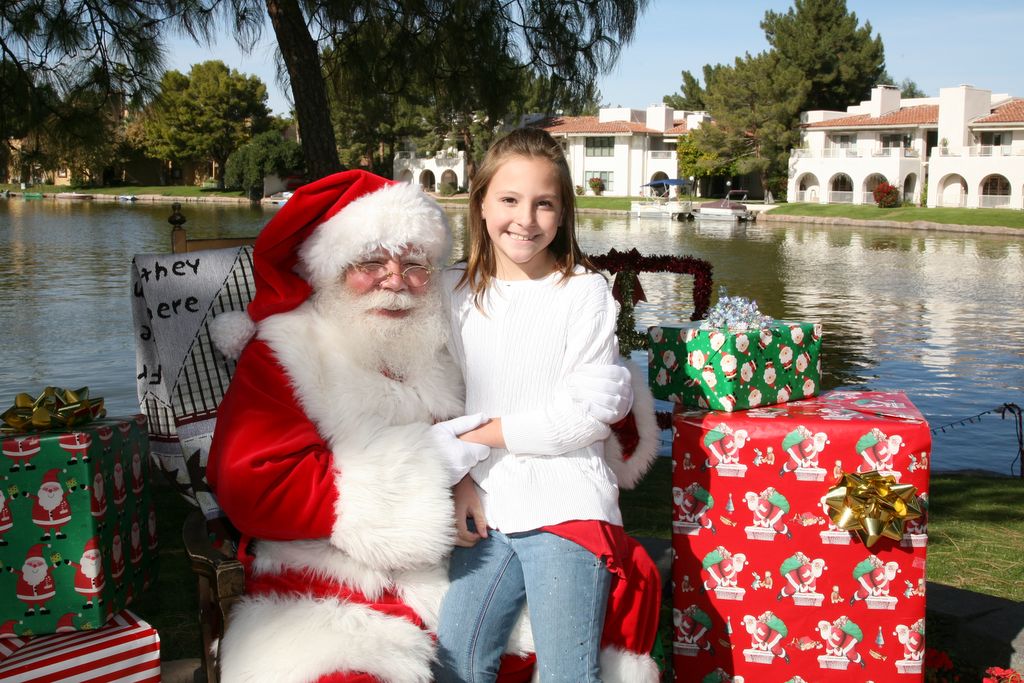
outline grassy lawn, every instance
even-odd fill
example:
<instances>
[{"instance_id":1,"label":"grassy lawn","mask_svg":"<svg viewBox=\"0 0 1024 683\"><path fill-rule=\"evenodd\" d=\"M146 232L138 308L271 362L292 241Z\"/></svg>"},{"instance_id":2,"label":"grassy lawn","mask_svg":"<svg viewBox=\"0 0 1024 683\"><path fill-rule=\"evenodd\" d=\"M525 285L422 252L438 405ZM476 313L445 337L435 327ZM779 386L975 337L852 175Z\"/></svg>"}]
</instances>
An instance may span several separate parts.
<instances>
[{"instance_id":1,"label":"grassy lawn","mask_svg":"<svg viewBox=\"0 0 1024 683\"><path fill-rule=\"evenodd\" d=\"M902 222L925 221L944 224L965 225L1003 226L1024 229L1024 211L1001 209L931 208L908 206L885 209L872 205L853 205L837 204L827 205L803 203L781 204L769 212L773 215L811 216L842 218L858 220L885 220Z\"/></svg>"}]
</instances>

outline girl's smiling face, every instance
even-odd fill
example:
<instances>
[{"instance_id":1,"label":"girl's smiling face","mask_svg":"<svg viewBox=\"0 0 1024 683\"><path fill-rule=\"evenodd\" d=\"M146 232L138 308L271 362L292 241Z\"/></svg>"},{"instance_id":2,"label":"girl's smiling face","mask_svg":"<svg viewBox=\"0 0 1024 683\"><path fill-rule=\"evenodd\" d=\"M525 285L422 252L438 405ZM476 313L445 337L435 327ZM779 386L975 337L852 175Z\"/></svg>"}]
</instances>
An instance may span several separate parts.
<instances>
[{"instance_id":1,"label":"girl's smiling face","mask_svg":"<svg viewBox=\"0 0 1024 683\"><path fill-rule=\"evenodd\" d=\"M556 236L564 211L557 168L547 159L519 156L513 156L504 161L493 176L481 203L481 213L488 235L494 246L497 278L509 280L542 278L552 272L557 261L548 248Z\"/></svg>"}]
</instances>

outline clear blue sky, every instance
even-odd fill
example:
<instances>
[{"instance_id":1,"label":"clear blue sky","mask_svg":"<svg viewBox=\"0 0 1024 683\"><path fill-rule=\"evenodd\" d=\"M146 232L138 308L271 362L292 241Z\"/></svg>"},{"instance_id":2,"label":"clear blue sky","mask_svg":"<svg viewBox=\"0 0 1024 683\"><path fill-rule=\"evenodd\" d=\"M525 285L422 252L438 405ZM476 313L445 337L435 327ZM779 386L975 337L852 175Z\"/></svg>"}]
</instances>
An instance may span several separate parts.
<instances>
[{"instance_id":1,"label":"clear blue sky","mask_svg":"<svg viewBox=\"0 0 1024 683\"><path fill-rule=\"evenodd\" d=\"M1024 98L1024 69L1021 65L1020 29L1024 26L1024 0L993 0L970 4L952 0L847 0L847 7L856 14L862 26L866 20L885 43L887 70L897 82L911 77L927 95L937 95L940 88L964 83ZM664 95L679 92L681 71L689 70L699 77L705 63L730 63L745 52L756 53L768 47L759 24L766 10L784 11L792 5L791 0L729 0L721 4L696 0L653 0L638 22L635 39L623 50L616 67L599 81L603 104L639 108L660 102ZM187 72L191 64L208 59L220 59L233 69L258 76L268 85L270 109L276 114L287 114L291 107L276 82L272 33L268 24L263 43L249 57L239 53L231 37L222 38L214 48L198 48L186 41L174 40L168 54L168 67Z\"/></svg>"}]
</instances>

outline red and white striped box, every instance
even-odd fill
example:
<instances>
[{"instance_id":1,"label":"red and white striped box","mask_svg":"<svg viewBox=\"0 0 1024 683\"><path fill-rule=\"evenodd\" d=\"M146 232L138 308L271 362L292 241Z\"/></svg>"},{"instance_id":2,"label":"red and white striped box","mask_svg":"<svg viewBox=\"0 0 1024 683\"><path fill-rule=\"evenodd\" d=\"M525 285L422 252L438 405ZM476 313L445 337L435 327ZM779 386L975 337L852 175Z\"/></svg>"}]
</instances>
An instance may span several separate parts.
<instances>
[{"instance_id":1,"label":"red and white striped box","mask_svg":"<svg viewBox=\"0 0 1024 683\"><path fill-rule=\"evenodd\" d=\"M28 637L0 639L0 679L6 683L38 682L55 683L159 683L161 677L159 635L153 627L128 610L123 610L98 629Z\"/></svg>"}]
</instances>

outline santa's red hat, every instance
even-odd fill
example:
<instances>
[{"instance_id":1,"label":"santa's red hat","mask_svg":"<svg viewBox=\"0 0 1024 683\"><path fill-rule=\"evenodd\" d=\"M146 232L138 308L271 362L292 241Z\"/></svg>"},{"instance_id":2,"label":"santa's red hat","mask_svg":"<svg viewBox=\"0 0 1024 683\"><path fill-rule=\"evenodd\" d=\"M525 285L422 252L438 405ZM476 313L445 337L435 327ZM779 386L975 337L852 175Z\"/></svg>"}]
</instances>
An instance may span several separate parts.
<instances>
[{"instance_id":1,"label":"santa's red hat","mask_svg":"<svg viewBox=\"0 0 1024 683\"><path fill-rule=\"evenodd\" d=\"M60 470L56 468L47 471L44 475L41 483L59 483L59 478Z\"/></svg>"},{"instance_id":2,"label":"santa's red hat","mask_svg":"<svg viewBox=\"0 0 1024 683\"><path fill-rule=\"evenodd\" d=\"M15 629L16 625L21 622L14 619L10 619L0 624L0 638L17 636L17 633Z\"/></svg>"},{"instance_id":3,"label":"santa's red hat","mask_svg":"<svg viewBox=\"0 0 1024 683\"><path fill-rule=\"evenodd\" d=\"M224 314L215 318L212 332L217 346L228 356L237 356L255 330L255 324L270 316L292 310L306 301L313 291L336 281L343 271L362 256L378 250L396 253L408 247L422 252L432 265L445 266L451 246L451 236L446 217L440 206L417 186L407 183L397 183L360 169L335 174L299 188L260 233L254 246L253 261L256 295L247 308L248 317Z\"/></svg>"},{"instance_id":4,"label":"santa's red hat","mask_svg":"<svg viewBox=\"0 0 1024 683\"><path fill-rule=\"evenodd\" d=\"M74 624L74 618L77 616L76 613L65 613L58 621L55 630L58 633L77 630Z\"/></svg>"},{"instance_id":5,"label":"santa's red hat","mask_svg":"<svg viewBox=\"0 0 1024 683\"><path fill-rule=\"evenodd\" d=\"M97 537L94 536L88 540L83 549L83 555L88 552L92 550L98 550L99 547Z\"/></svg>"},{"instance_id":6,"label":"santa's red hat","mask_svg":"<svg viewBox=\"0 0 1024 683\"><path fill-rule=\"evenodd\" d=\"M43 558L43 548L42 544L35 544L29 548L27 552L25 557L26 561L31 558L36 557Z\"/></svg>"}]
</instances>

